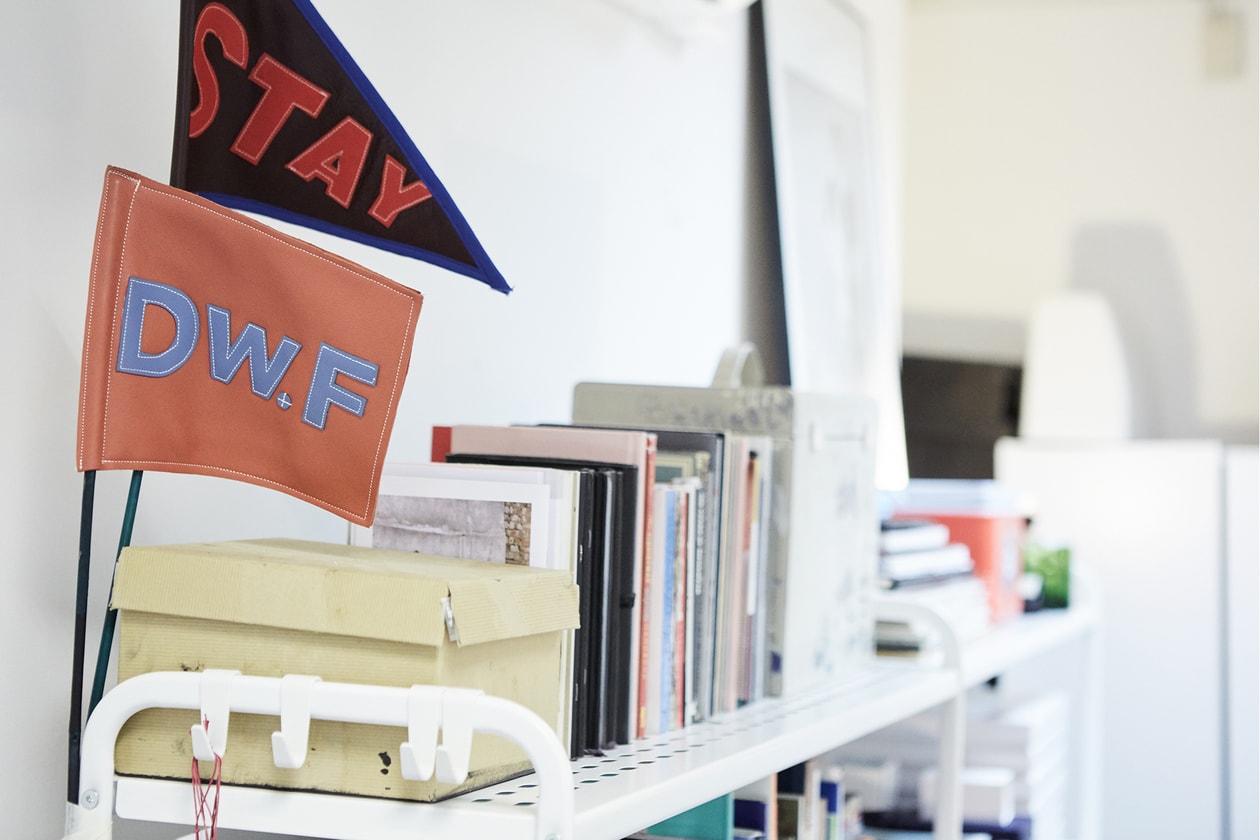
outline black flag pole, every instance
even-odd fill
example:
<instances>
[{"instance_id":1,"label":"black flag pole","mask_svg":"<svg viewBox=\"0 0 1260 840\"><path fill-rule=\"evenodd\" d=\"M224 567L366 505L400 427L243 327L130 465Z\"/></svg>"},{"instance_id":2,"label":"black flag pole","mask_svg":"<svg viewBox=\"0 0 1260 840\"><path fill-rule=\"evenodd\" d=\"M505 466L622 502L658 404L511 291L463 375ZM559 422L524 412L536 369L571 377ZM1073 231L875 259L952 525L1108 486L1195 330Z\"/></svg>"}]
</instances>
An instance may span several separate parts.
<instances>
[{"instance_id":1,"label":"black flag pole","mask_svg":"<svg viewBox=\"0 0 1260 840\"><path fill-rule=\"evenodd\" d=\"M81 740L83 724L82 711L88 599L93 505L94 501L95 470L86 470L84 474L82 496L78 559L78 578L77 583L73 665L70 705L67 802L77 802L80 771Z\"/></svg>"},{"instance_id":2,"label":"black flag pole","mask_svg":"<svg viewBox=\"0 0 1260 840\"><path fill-rule=\"evenodd\" d=\"M70 705L67 802L77 802L80 776L82 736L85 721L83 713L83 694L86 665L86 636L95 480L95 470L86 470L85 474L81 508L73 666ZM116 611L110 609L107 603L88 712L89 717L103 695L116 621ZM143 472L133 471L115 563L122 550L130 544ZM112 599L112 574L110 593Z\"/></svg>"},{"instance_id":3,"label":"black flag pole","mask_svg":"<svg viewBox=\"0 0 1260 840\"><path fill-rule=\"evenodd\" d=\"M110 658L117 617L117 611L111 607L113 587L113 573L111 573L111 584L106 606L96 664L94 679L88 710L89 717L103 696ZM130 545L140 490L143 471L135 470L132 475L115 562L115 568L123 550Z\"/></svg>"}]
</instances>

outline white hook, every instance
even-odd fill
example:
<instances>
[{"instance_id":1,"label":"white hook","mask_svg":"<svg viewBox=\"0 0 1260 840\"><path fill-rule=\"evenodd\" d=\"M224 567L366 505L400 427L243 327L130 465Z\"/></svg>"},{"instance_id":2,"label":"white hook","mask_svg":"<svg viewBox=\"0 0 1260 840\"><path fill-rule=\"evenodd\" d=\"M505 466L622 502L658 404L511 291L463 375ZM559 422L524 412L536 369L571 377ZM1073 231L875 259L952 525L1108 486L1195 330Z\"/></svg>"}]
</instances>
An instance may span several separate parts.
<instances>
[{"instance_id":1,"label":"white hook","mask_svg":"<svg viewBox=\"0 0 1260 840\"><path fill-rule=\"evenodd\" d=\"M298 769L305 765L309 742L311 694L311 688L322 679L318 676L287 674L282 677L280 684L280 731L272 732L273 762L279 768Z\"/></svg>"},{"instance_id":2,"label":"white hook","mask_svg":"<svg viewBox=\"0 0 1260 840\"><path fill-rule=\"evenodd\" d=\"M450 784L462 784L468 776L473 730L472 702L484 694L482 690L468 689L446 689L441 698L441 720L442 744L436 748L436 770L438 781Z\"/></svg>"},{"instance_id":3,"label":"white hook","mask_svg":"<svg viewBox=\"0 0 1260 840\"><path fill-rule=\"evenodd\" d=\"M226 743L230 710L231 681L240 673L234 670L207 669L200 677L200 721L190 728L193 756L200 761L213 761L224 754Z\"/></svg>"},{"instance_id":4,"label":"white hook","mask_svg":"<svg viewBox=\"0 0 1260 840\"><path fill-rule=\"evenodd\" d=\"M412 685L408 695L408 740L400 745L401 774L406 779L417 781L427 781L433 776L437 738L441 720L442 711L439 691L431 687Z\"/></svg>"}]
</instances>

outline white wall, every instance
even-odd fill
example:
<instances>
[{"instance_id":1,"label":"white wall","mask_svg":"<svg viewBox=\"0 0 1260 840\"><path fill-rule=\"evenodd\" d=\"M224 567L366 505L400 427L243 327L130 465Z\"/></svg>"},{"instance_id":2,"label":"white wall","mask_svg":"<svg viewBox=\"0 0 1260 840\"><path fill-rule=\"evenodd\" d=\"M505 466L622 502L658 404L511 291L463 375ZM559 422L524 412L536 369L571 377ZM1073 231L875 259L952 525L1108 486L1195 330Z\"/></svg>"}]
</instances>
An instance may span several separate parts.
<instances>
[{"instance_id":1,"label":"white wall","mask_svg":"<svg viewBox=\"0 0 1260 840\"><path fill-rule=\"evenodd\" d=\"M708 381L721 349L736 342L768 307L748 290L761 289L765 218L749 147L748 17L739 13L689 40L637 19L614 5L583 0L315 1L417 143L516 292L506 298L462 276L307 232L289 229L426 293L411 368L391 442L391 459L427 459L429 427L438 422L527 422L567 420L572 386L582 378L700 385ZM0 530L7 538L0 587L11 595L0 621L5 690L0 701L0 741L12 755L0 792L0 827L11 837L57 837L62 821L80 480L74 469L75 403L92 236L104 167L116 164L165 181L172 135L177 4L147 0L112 3L69 0L61 3L8 3L0 14L0 106L7 179L3 208L5 301L0 346L12 363L0 477ZM274 492L208 479L152 474L145 477L134 543L282 535L342 541L345 523ZM91 634L99 627L127 476L110 472L98 478ZM876 36L883 43L897 40L901 23L896 0L871 0L872 18L895 27ZM895 129L896 102L888 88L886 114Z\"/></svg>"},{"instance_id":2,"label":"white wall","mask_svg":"<svg viewBox=\"0 0 1260 840\"><path fill-rule=\"evenodd\" d=\"M904 298L907 350L980 358L1019 358L1024 322L1041 296L1068 287L1101 288L1112 302L1132 358L1139 436L1213 436L1255 442L1258 416L1258 172L1256 0L1211 3L1186 0L912 0L907 21ZM1242 63L1238 75L1209 75L1204 32L1208 9L1222 6L1241 15Z\"/></svg>"}]
</instances>

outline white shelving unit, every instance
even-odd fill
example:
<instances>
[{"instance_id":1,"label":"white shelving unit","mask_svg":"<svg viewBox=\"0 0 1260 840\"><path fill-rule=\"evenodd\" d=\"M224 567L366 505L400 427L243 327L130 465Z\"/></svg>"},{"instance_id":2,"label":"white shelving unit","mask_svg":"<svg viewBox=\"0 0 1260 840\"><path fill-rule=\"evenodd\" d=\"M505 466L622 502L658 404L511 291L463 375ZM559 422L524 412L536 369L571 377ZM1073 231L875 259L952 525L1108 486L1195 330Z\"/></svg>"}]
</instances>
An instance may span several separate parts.
<instances>
[{"instance_id":1,"label":"white shelving unit","mask_svg":"<svg viewBox=\"0 0 1260 840\"><path fill-rule=\"evenodd\" d=\"M1072 609L1026 616L994 630L958 651L947 638L943 663L878 662L843 683L788 698L767 699L732 714L665 735L640 741L603 756L569 762L556 742L527 733L517 738L520 722L497 704L514 705L492 698L475 717L474 729L509 735L520 742L535 765L536 773L435 804L224 786L218 826L270 833L346 840L426 837L435 840L490 836L507 840L616 840L771 773L820 754L914 714L939 706L946 718L940 750L941 782L938 838L955 838L959 835L957 771L961 764L962 704L968 688L1061 644L1095 637L1096 606L1082 597ZM101 722L94 715L84 746L84 790L115 784L113 797L80 795L80 808L104 809L111 802L121 818L188 825L191 815L188 783L112 776L113 739L122 723ZM405 726L405 705L396 696L407 689L375 689L390 695L369 715L361 704L311 702L311 716L340 720L388 720ZM232 710L278 714L276 680L242 676L249 684L249 698L233 696ZM197 708L196 687L190 682L150 702L135 697L118 704L123 721L136 704ZM169 675L195 681L197 674ZM107 814L87 814L99 823ZM113 691L99 709L110 707Z\"/></svg>"},{"instance_id":2,"label":"white shelving unit","mask_svg":"<svg viewBox=\"0 0 1260 840\"><path fill-rule=\"evenodd\" d=\"M1070 824L1072 840L1099 840L1102 836L1101 800L1102 686L1103 663L1100 613L1102 608L1096 576L1092 569L1078 564L1073 569L1072 608L1028 614L968 644L961 659L961 677L964 688L971 688L1020 666L1036 663L1037 657L1069 644L1079 643L1078 683L1069 687L1074 707L1072 714L1074 724L1070 749L1072 776L1069 781L1070 800L1075 804L1075 818Z\"/></svg>"},{"instance_id":3,"label":"white shelving unit","mask_svg":"<svg viewBox=\"0 0 1260 840\"><path fill-rule=\"evenodd\" d=\"M1060 645L1081 638L1094 631L1097 613L1093 604L1083 604L1068 610L1052 610L1024 615L1015 621L994 630L969 643L964 647L961 659L961 678L966 687L975 686Z\"/></svg>"}]
</instances>

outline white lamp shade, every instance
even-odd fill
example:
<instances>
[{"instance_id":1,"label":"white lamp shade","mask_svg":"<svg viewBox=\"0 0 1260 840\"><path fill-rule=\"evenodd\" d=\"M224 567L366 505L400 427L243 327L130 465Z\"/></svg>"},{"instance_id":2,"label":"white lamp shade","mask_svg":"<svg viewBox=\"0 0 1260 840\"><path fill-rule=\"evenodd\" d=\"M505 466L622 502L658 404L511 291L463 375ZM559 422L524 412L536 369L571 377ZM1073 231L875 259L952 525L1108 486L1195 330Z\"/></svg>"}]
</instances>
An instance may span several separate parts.
<instances>
[{"instance_id":1,"label":"white lamp shade","mask_svg":"<svg viewBox=\"0 0 1260 840\"><path fill-rule=\"evenodd\" d=\"M1103 295L1092 291L1074 290L1059 292L1039 302L1030 321L1023 374L1019 427L1019 435L1030 439L1117 440L1132 436L1132 401L1128 367L1112 310Z\"/></svg>"}]
</instances>

